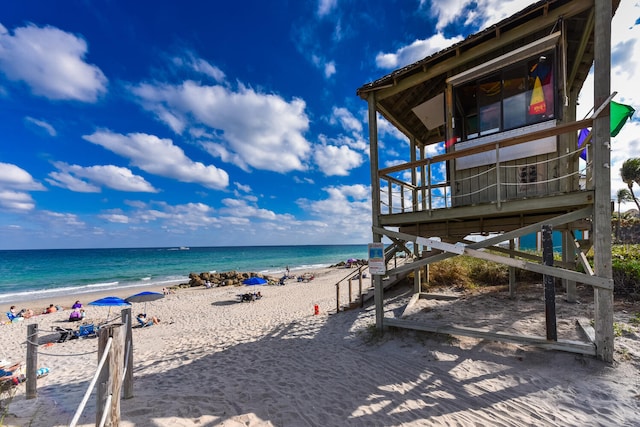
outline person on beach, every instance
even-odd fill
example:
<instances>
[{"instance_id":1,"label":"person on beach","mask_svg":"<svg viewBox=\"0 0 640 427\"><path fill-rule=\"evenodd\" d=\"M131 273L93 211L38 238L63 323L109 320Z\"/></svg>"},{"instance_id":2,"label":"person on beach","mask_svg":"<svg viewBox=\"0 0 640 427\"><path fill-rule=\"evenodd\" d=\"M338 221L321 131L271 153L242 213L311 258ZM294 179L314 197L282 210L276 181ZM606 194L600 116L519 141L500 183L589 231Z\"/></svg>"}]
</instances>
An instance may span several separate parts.
<instances>
[{"instance_id":1,"label":"person on beach","mask_svg":"<svg viewBox=\"0 0 640 427\"><path fill-rule=\"evenodd\" d=\"M154 316L149 317L144 313L140 313L136 316L141 325L145 325L146 326L158 324L160 323L160 319Z\"/></svg>"},{"instance_id":2,"label":"person on beach","mask_svg":"<svg viewBox=\"0 0 640 427\"><path fill-rule=\"evenodd\" d=\"M57 308L53 305L55 304L50 304L43 312L43 314L47 314L56 312L57 310Z\"/></svg>"},{"instance_id":3,"label":"person on beach","mask_svg":"<svg viewBox=\"0 0 640 427\"><path fill-rule=\"evenodd\" d=\"M78 299L72 306L71 308L74 309L78 309L82 308L82 305Z\"/></svg>"},{"instance_id":4,"label":"person on beach","mask_svg":"<svg viewBox=\"0 0 640 427\"><path fill-rule=\"evenodd\" d=\"M77 307L73 309L74 310L70 313L69 320L70 321L78 321L82 320L82 314L80 310L81 309Z\"/></svg>"},{"instance_id":5,"label":"person on beach","mask_svg":"<svg viewBox=\"0 0 640 427\"><path fill-rule=\"evenodd\" d=\"M17 312L17 310L15 306L11 306L9 312L7 312L7 316L10 322L16 322L22 320L22 310L21 312Z\"/></svg>"}]
</instances>

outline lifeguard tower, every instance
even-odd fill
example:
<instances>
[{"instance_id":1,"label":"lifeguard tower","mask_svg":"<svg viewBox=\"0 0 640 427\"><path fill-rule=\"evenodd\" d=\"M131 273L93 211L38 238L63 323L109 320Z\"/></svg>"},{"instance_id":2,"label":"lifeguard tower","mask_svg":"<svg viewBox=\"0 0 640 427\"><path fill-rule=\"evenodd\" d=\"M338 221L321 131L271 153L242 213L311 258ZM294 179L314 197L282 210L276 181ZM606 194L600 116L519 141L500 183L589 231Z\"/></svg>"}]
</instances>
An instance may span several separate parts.
<instances>
[{"instance_id":1,"label":"lifeguard tower","mask_svg":"<svg viewBox=\"0 0 640 427\"><path fill-rule=\"evenodd\" d=\"M374 277L377 328L389 326L516 342L592 355L607 361L613 360L613 285L611 269L611 235L609 122L610 82L610 32L612 16L620 1L616 0L548 0L535 3L516 14L444 50L360 87L356 93L368 102L372 196L373 242L381 242L384 236L392 242L387 253L412 250L417 259L388 272L389 276L415 271L414 298L420 298L420 283L429 264L461 254L506 264L512 269L521 268L564 280L568 301L575 300L576 282L594 287L595 322L592 341L582 343L457 327L437 328L384 316L383 276ZM514 247L515 239L544 229L562 232L562 262L551 265ZM379 167L378 114L409 138L404 162L391 167ZM577 97L593 64L595 74L593 110L587 118L576 118ZM591 128L588 144L578 147L578 130ZM591 268L584 254L593 245L595 253L595 269ZM580 153L587 148L587 162L580 162ZM510 292L515 292L515 275L511 274ZM437 144L444 148L434 155Z\"/></svg>"}]
</instances>

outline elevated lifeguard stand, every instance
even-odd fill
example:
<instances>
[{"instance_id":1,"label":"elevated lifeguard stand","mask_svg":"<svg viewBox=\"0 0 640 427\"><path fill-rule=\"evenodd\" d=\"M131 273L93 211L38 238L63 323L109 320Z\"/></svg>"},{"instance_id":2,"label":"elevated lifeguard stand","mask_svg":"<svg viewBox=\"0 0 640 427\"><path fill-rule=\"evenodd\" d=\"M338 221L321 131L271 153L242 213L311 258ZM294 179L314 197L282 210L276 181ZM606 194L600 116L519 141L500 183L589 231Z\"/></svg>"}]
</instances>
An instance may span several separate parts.
<instances>
[{"instance_id":1,"label":"elevated lifeguard stand","mask_svg":"<svg viewBox=\"0 0 640 427\"><path fill-rule=\"evenodd\" d=\"M620 1L616 0L548 0L535 3L520 12L456 44L357 89L358 96L368 101L372 188L373 242L380 242L385 236L392 242L389 253L407 250L406 242L412 242L417 260L388 273L416 272L415 292L419 297L421 271L431 263L461 254L489 260L563 279L569 302L576 299L576 282L594 287L595 309L594 342L572 343L471 330L467 328L447 328L447 333L513 341L593 355L607 361L613 360L613 285L611 269L610 182L609 155L610 47L611 18ZM540 231L544 225L562 233L562 262L550 266L513 246L516 238ZM406 162L385 168L379 168L378 113L409 138ZM379 330L388 325L438 332L427 325L417 325L395 318L385 318L382 277L375 276L376 323ZM577 97L595 61L594 107L589 118L576 119ZM578 148L577 131L592 127L588 144ZM585 252L593 245L595 252L595 270L586 261ZM429 155L436 144L445 145L438 155ZM580 155L587 148L587 163L580 163ZM512 273L509 291L516 290ZM423 250L427 247L437 250L437 255ZM509 241L509 249L496 245ZM474 234L484 238L469 240ZM579 263L583 272L575 271Z\"/></svg>"}]
</instances>

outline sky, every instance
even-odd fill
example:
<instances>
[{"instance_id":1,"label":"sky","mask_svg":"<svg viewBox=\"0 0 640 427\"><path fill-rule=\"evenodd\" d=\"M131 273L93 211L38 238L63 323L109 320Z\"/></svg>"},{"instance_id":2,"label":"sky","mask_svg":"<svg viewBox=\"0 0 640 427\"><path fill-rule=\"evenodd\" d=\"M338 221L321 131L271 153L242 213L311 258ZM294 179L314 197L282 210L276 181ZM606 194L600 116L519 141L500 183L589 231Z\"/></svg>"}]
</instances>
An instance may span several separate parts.
<instances>
[{"instance_id":1,"label":"sky","mask_svg":"<svg viewBox=\"0 0 640 427\"><path fill-rule=\"evenodd\" d=\"M370 176L366 102L355 95L359 87L449 46L517 12L533 2L522 0L280 0L268 1L24 0L5 2L0 19L0 249L357 244L371 242ZM622 0L612 24L612 91L617 91L616 101L634 106L638 112L612 142L612 200L623 185L618 172L625 159L640 156L640 59L640 1ZM380 122L381 166L408 158L408 140L384 121ZM593 104L592 75L580 96L579 116L585 117Z\"/></svg>"}]
</instances>

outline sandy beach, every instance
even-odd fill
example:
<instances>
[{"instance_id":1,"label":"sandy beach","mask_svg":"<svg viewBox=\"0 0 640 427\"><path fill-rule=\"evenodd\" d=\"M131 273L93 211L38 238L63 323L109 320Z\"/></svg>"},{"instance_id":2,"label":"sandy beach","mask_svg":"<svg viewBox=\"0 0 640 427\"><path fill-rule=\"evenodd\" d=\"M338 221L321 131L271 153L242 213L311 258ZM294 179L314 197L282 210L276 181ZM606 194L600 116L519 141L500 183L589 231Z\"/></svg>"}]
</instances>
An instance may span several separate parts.
<instances>
[{"instance_id":1,"label":"sandy beach","mask_svg":"<svg viewBox=\"0 0 640 427\"><path fill-rule=\"evenodd\" d=\"M247 291L247 287L192 288L182 290L146 305L146 312L161 319L158 325L134 329L134 398L121 401L121 426L407 426L444 425L531 426L638 425L640 402L640 335L633 319L640 305L616 304L616 320L627 332L616 340L616 361L609 365L590 357L520 345L391 329L383 335L376 333L373 305L336 314L336 282L345 276L345 269L329 268L314 271L315 279L307 283L288 280L285 286L261 286L262 300L240 303L238 295ZM56 343L58 334L51 331L54 326L68 325L69 310L38 316L19 323L0 325L2 339L1 360L25 361L27 324L38 323L40 343L54 342L39 349L38 366L50 368L49 375L38 380L38 398L26 401L24 384L18 385L3 425L11 426L64 426L70 423L97 366L97 340L89 338ZM468 295L460 305L448 304L444 315L458 320L487 318L500 301L506 304L503 291L495 290L485 294ZM522 297L517 310L505 311L500 320L502 329L506 324L522 333L539 334L539 323L524 321L528 300L534 306L539 299ZM387 293L387 316L399 316L411 295L409 286L398 286ZM95 424L95 401L92 395L78 425L90 426ZM52 303L68 307L77 299L73 295L57 301L30 301L29 306L35 310ZM85 306L88 319L106 319L108 308ZM102 295L82 295L83 304ZM572 306L581 314L590 303ZM560 307L559 312L564 319L571 308ZM134 315L143 309L142 303L132 306ZM313 314L316 303L320 314Z\"/></svg>"}]
</instances>

